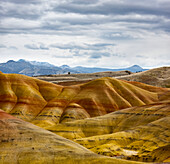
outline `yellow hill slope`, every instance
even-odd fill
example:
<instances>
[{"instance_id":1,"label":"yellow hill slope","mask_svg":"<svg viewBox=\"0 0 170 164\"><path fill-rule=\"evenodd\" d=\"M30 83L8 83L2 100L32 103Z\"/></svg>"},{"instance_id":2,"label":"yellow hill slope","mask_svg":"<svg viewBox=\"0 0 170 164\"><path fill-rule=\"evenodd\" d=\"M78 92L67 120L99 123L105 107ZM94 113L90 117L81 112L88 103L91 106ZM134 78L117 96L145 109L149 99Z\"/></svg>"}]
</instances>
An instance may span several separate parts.
<instances>
[{"instance_id":1,"label":"yellow hill slope","mask_svg":"<svg viewBox=\"0 0 170 164\"><path fill-rule=\"evenodd\" d=\"M17 163L24 164L37 164L56 163L61 164L66 163L70 164L75 163L86 164L105 163L129 164L134 163L126 160L120 160L106 157L98 155L94 153L74 142L59 136L55 134L24 121L17 119L1 110L0 111L0 142L1 140L0 149L0 164L19 164Z\"/></svg>"},{"instance_id":2,"label":"yellow hill slope","mask_svg":"<svg viewBox=\"0 0 170 164\"><path fill-rule=\"evenodd\" d=\"M86 118L103 115L111 112L129 107L135 106L139 106L159 101L159 96L166 92L170 91L167 89L157 88L153 91L148 88L145 88L140 86L136 86L132 84L112 78L103 78L92 81L81 85L69 86L65 87L50 83L46 82L33 78L22 75L14 74L6 74L0 73L0 108L9 113L17 117L30 122L31 121L35 124L43 127L47 127L52 126L61 122L66 122L79 119Z\"/></svg>"},{"instance_id":3,"label":"yellow hill slope","mask_svg":"<svg viewBox=\"0 0 170 164\"><path fill-rule=\"evenodd\" d=\"M155 104L129 108L111 113L103 116L91 118L64 123L54 126L49 129L53 132L60 135L73 140L88 148L96 153L109 156L117 156L123 158L148 162L152 162L154 161L159 162L168 161L169 156L170 134L170 103L157 103ZM160 157L160 152L162 154Z\"/></svg>"},{"instance_id":4,"label":"yellow hill slope","mask_svg":"<svg viewBox=\"0 0 170 164\"><path fill-rule=\"evenodd\" d=\"M103 78L91 81L87 83L73 86L61 86L43 81L33 78L21 75L13 74L6 74L0 73L0 108L10 114L19 118L37 125L51 131L51 132L44 130L33 125L17 119L1 111L0 116L1 129L2 135L0 135L1 142L0 161L9 163L14 159L21 164L27 161L46 163L47 160L60 163L69 161L71 163L102 163L104 162L125 163L129 161L112 159L112 158L99 156L95 153L110 156L132 160L144 161L169 162L169 150L170 136L169 132L170 94L170 89L151 86L145 84L134 82L128 82L111 78ZM84 148L73 142L58 136L59 135L71 139L86 147ZM88 150L86 148L91 149L94 153Z\"/></svg>"}]
</instances>

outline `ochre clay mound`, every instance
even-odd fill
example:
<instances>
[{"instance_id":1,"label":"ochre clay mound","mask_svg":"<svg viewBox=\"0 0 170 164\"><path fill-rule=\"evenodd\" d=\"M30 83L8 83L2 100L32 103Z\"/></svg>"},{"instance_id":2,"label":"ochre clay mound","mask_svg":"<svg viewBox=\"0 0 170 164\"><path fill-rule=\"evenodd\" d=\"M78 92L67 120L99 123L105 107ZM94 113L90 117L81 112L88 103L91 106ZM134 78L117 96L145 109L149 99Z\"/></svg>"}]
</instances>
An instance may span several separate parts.
<instances>
[{"instance_id":1,"label":"ochre clay mound","mask_svg":"<svg viewBox=\"0 0 170 164\"><path fill-rule=\"evenodd\" d=\"M0 163L2 164L6 163L7 164L15 164L19 163L21 164L34 163L38 164L47 163L56 163L60 164L66 163L70 164L75 163L83 163L81 164L90 163L106 163L104 162L112 163L116 163L120 164L122 163L127 164L134 163L129 161L124 160L114 159L98 155L94 153L74 142L59 136L55 134L29 123L16 118L0 110L0 150Z\"/></svg>"},{"instance_id":2,"label":"ochre clay mound","mask_svg":"<svg viewBox=\"0 0 170 164\"><path fill-rule=\"evenodd\" d=\"M43 81L33 78L22 75L14 74L6 74L0 73L0 108L9 113L17 117L27 121L32 122L42 127L52 126L60 122L66 122L74 120L81 119L103 115L111 112L129 107L135 106L139 106L152 103L158 101L160 96L169 91L169 89L155 88L153 91L152 86L144 87L140 84L142 86L137 86L123 81L112 78L103 78L92 81L84 84L72 86L62 86ZM166 99L166 95L164 98Z\"/></svg>"},{"instance_id":3,"label":"ochre clay mound","mask_svg":"<svg viewBox=\"0 0 170 164\"><path fill-rule=\"evenodd\" d=\"M170 162L169 156L170 136L170 103L161 102L163 103L157 103L150 105L146 105L139 107L133 107L114 112L106 115L97 117L80 120L64 123L54 126L49 129L53 132L60 135L73 140L93 151L96 153L108 156L115 156L120 158L124 158L130 160L134 160L146 162Z\"/></svg>"},{"instance_id":4,"label":"ochre clay mound","mask_svg":"<svg viewBox=\"0 0 170 164\"><path fill-rule=\"evenodd\" d=\"M0 108L4 111L0 111L0 138L1 142L0 147L0 163L48 163L84 163L136 163L133 161L154 162L169 162L170 128L170 117L170 89L166 88L160 88L137 82L129 82L112 78L103 78L91 81L87 83L71 86L62 86L40 80L22 75L12 74L6 74L0 73ZM116 157L117 159L111 158L106 156ZM45 130L39 127L45 128Z\"/></svg>"},{"instance_id":5,"label":"ochre clay mound","mask_svg":"<svg viewBox=\"0 0 170 164\"><path fill-rule=\"evenodd\" d=\"M80 85L65 87L46 82L29 77L21 75L11 74L0 74L0 84L1 88L0 93L0 107L7 112L12 114L18 117L28 121L37 120L43 120L43 119L51 121L52 120L56 123L64 121L84 118L102 115L112 112L116 110L122 109L133 106L138 106L152 103L158 101L158 93L162 92L161 88L156 91L147 91L150 89L142 89L142 87L135 86L122 81L111 78L104 78L92 81L88 83ZM164 92L169 90L162 89Z\"/></svg>"}]
</instances>

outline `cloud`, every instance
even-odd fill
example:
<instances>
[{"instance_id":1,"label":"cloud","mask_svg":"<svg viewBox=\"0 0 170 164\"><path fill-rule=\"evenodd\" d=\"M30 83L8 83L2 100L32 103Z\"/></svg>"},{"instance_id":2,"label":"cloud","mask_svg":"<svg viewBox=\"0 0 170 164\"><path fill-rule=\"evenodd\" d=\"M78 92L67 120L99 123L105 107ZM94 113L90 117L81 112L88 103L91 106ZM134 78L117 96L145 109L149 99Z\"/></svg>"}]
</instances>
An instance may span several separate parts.
<instances>
[{"instance_id":1,"label":"cloud","mask_svg":"<svg viewBox=\"0 0 170 164\"><path fill-rule=\"evenodd\" d=\"M153 26L158 29L167 30L170 26L168 22L170 13L169 6L170 8L170 2L166 1L152 0L149 2L145 0L141 2L140 1L124 0L120 1L116 0L111 0L101 1L97 0L87 1L74 0L72 1L66 0L62 2L51 0L35 1L31 0L27 1L11 0L6 0L0 3L1 27L1 32L5 32L16 33L20 32L23 33L51 33L55 31L69 33L67 32L71 31L73 36L75 32L82 31L89 31L97 27L94 25L99 25L96 30L101 33L104 28L100 29L100 25L103 25L105 27L104 31L106 30L105 34L107 34L108 24L112 24L112 28L114 29L114 24L118 23L122 23L121 27L125 26L127 30L130 29L134 29L133 23L136 23L135 27L139 29L142 28L143 24L148 24L149 26L145 28L150 31L150 27L154 28ZM165 24L166 28L162 27L161 24Z\"/></svg>"},{"instance_id":2,"label":"cloud","mask_svg":"<svg viewBox=\"0 0 170 164\"><path fill-rule=\"evenodd\" d=\"M74 57L72 55L68 56L69 55L54 55L51 57L59 59L57 58L66 58L66 59Z\"/></svg>"},{"instance_id":3,"label":"cloud","mask_svg":"<svg viewBox=\"0 0 170 164\"><path fill-rule=\"evenodd\" d=\"M0 48L7 48L4 44L0 44Z\"/></svg>"},{"instance_id":4,"label":"cloud","mask_svg":"<svg viewBox=\"0 0 170 164\"><path fill-rule=\"evenodd\" d=\"M122 66L126 64L132 65L137 63L141 63L144 65L150 64L146 56L149 55L153 58L158 54L161 62L165 63L170 50L169 46L170 40L170 0L144 0L140 1L128 0L89 0L85 1L79 0L66 0L62 1L50 0L4 0L0 2L0 35L1 39L5 45L0 45L3 56L9 56L13 53L16 53L14 48L9 48L12 46L18 48L17 52L20 56L24 53L28 59L31 56L38 60L47 60L51 62L59 62L63 62L67 57L69 58L68 62L75 64L88 64L101 66L108 65ZM36 58L33 51L27 51L30 50L36 50ZM20 57L16 55L17 60ZM138 62L141 58L143 61ZM88 63L90 59L92 62Z\"/></svg>"},{"instance_id":5,"label":"cloud","mask_svg":"<svg viewBox=\"0 0 170 164\"><path fill-rule=\"evenodd\" d=\"M7 46L3 44L0 44L0 48L10 49L17 50L17 47L13 46Z\"/></svg>"},{"instance_id":6,"label":"cloud","mask_svg":"<svg viewBox=\"0 0 170 164\"><path fill-rule=\"evenodd\" d=\"M96 5L90 4L86 5L82 4L69 3L68 1L59 5L57 5L55 9L65 13L68 12L74 13L89 14L96 14L109 15L107 14L114 15L123 15L131 13L144 14L157 15L161 15L168 16L170 13L169 8L166 7L166 5L169 5L170 3L168 2L167 1L165 6L163 2L162 4L160 1L152 0L149 2L145 0L141 2L139 1L133 2L135 1L129 0L118 1L116 0L108 0L98 3L94 4Z\"/></svg>"},{"instance_id":7,"label":"cloud","mask_svg":"<svg viewBox=\"0 0 170 164\"><path fill-rule=\"evenodd\" d=\"M89 57L89 58L94 59L98 59L104 57L110 57L110 54L106 52L105 53L99 52L95 52L97 53L91 53Z\"/></svg>"},{"instance_id":8,"label":"cloud","mask_svg":"<svg viewBox=\"0 0 170 164\"><path fill-rule=\"evenodd\" d=\"M72 42L71 43L65 44L51 44L50 47L55 48L61 49L65 49L66 51L66 49L73 50L71 49L84 50L100 50L106 48L108 46L115 46L115 44L105 43L99 43L89 44L85 43L81 44L77 44Z\"/></svg>"},{"instance_id":9,"label":"cloud","mask_svg":"<svg viewBox=\"0 0 170 164\"><path fill-rule=\"evenodd\" d=\"M44 50L49 50L49 49L46 45L45 46L42 42L39 47L39 49Z\"/></svg>"},{"instance_id":10,"label":"cloud","mask_svg":"<svg viewBox=\"0 0 170 164\"><path fill-rule=\"evenodd\" d=\"M137 58L146 58L144 56L140 55L136 55Z\"/></svg>"},{"instance_id":11,"label":"cloud","mask_svg":"<svg viewBox=\"0 0 170 164\"><path fill-rule=\"evenodd\" d=\"M32 20L27 20L25 23L25 19L13 18L8 18L4 19L1 19L1 25L0 32L3 33L12 33L16 34L21 33L25 33L29 32L29 33L34 30L38 28L40 26L39 22Z\"/></svg>"},{"instance_id":12,"label":"cloud","mask_svg":"<svg viewBox=\"0 0 170 164\"><path fill-rule=\"evenodd\" d=\"M9 49L17 50L18 48L14 46L10 46Z\"/></svg>"},{"instance_id":13,"label":"cloud","mask_svg":"<svg viewBox=\"0 0 170 164\"><path fill-rule=\"evenodd\" d=\"M9 2L19 4L28 4L33 3L31 4L39 3L41 1L39 0L3 0L3 2Z\"/></svg>"},{"instance_id":14,"label":"cloud","mask_svg":"<svg viewBox=\"0 0 170 164\"><path fill-rule=\"evenodd\" d=\"M74 4L78 4L82 5L83 4L84 5L95 4L99 2L99 0L95 0L85 1L79 0L75 0L71 2Z\"/></svg>"},{"instance_id":15,"label":"cloud","mask_svg":"<svg viewBox=\"0 0 170 164\"><path fill-rule=\"evenodd\" d=\"M26 47L24 48L35 50L39 50L39 46L38 46L34 44L28 44L23 46Z\"/></svg>"},{"instance_id":16,"label":"cloud","mask_svg":"<svg viewBox=\"0 0 170 164\"><path fill-rule=\"evenodd\" d=\"M24 45L25 48L33 50L49 50L49 48L42 43L38 44L28 44Z\"/></svg>"},{"instance_id":17,"label":"cloud","mask_svg":"<svg viewBox=\"0 0 170 164\"><path fill-rule=\"evenodd\" d=\"M38 3L30 3L26 1L21 1L24 3L18 3L11 1L13 2L7 1L1 1L0 4L0 18L14 18L31 20L35 20L40 17L43 13L45 8L44 7L41 3L37 4ZM26 24L26 21L25 22Z\"/></svg>"},{"instance_id":18,"label":"cloud","mask_svg":"<svg viewBox=\"0 0 170 164\"><path fill-rule=\"evenodd\" d=\"M61 44L57 43L58 44L51 44L50 47L55 48L67 50L68 49L83 49L83 46L74 44L74 43L65 44Z\"/></svg>"}]
</instances>

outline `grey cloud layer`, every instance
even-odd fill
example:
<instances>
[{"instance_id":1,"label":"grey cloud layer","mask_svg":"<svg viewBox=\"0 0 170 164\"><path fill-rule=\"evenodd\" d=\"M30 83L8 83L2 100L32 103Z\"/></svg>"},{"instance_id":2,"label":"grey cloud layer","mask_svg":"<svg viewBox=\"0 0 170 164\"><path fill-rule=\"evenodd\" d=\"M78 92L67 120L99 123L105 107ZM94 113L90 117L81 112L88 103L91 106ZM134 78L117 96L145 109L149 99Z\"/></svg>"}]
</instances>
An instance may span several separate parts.
<instances>
[{"instance_id":1,"label":"grey cloud layer","mask_svg":"<svg viewBox=\"0 0 170 164\"><path fill-rule=\"evenodd\" d=\"M170 14L169 8L168 9L167 5L169 6L169 3L159 3L155 0L145 1L145 3L143 0L141 4L140 1L135 1L137 2L130 0L119 1L109 0L111 1L106 1L102 3L98 3L94 5L89 4L91 5L86 6L83 4L78 4L70 3L68 6L68 3L65 3L60 5L56 7L56 11L69 12L77 13L90 14L101 14L105 15L112 14L112 15L116 14L127 14L132 13L143 14L158 15L169 16Z\"/></svg>"},{"instance_id":2,"label":"grey cloud layer","mask_svg":"<svg viewBox=\"0 0 170 164\"><path fill-rule=\"evenodd\" d=\"M8 49L12 49L17 50L17 47L13 46L7 46L3 44L0 44L0 48Z\"/></svg>"},{"instance_id":3,"label":"grey cloud layer","mask_svg":"<svg viewBox=\"0 0 170 164\"><path fill-rule=\"evenodd\" d=\"M71 43L65 44L61 44L55 43L57 44L52 44L48 46L41 43L37 44L28 44L24 45L25 48L33 50L49 50L51 48L55 48L63 50L70 50L72 57L75 56L80 56L78 57L86 56L92 59L96 59L104 57L109 57L110 55L110 53L106 52L102 52L102 51L107 49L107 47L114 46L116 45L114 44L102 43L90 44L86 44L86 43L79 45L81 44ZM53 57L57 58L65 58L68 56L53 55ZM3 44L0 48L2 47L3 49ZM70 57L69 55L68 58Z\"/></svg>"},{"instance_id":4,"label":"grey cloud layer","mask_svg":"<svg viewBox=\"0 0 170 164\"><path fill-rule=\"evenodd\" d=\"M69 1L71 0L59 1L49 0L35 1L31 0L27 1L11 0L0 0L0 13L1 17L0 28L1 32L12 33L19 33L17 32L26 33L36 33L37 31L40 33L50 33L50 31L63 31L67 32L71 31L76 32L78 27L80 31L82 30L89 31L97 26L93 25L105 25L106 31L108 24L113 24L119 23L121 27L125 22L127 30L135 28L130 26L136 23L136 27L139 29L146 24L148 24L147 30L155 29L159 29L167 31L170 29L170 1L151 0L149 1L140 1L124 0L120 1L116 0L108 0L104 1L94 0L89 1L75 0ZM20 24L20 27L16 26L14 22L16 22L16 24ZM101 28L97 28L100 33Z\"/></svg>"},{"instance_id":5,"label":"grey cloud layer","mask_svg":"<svg viewBox=\"0 0 170 164\"><path fill-rule=\"evenodd\" d=\"M49 48L43 44L41 43L39 44L28 44L24 45L25 48L35 50L49 50Z\"/></svg>"},{"instance_id":6,"label":"grey cloud layer","mask_svg":"<svg viewBox=\"0 0 170 164\"><path fill-rule=\"evenodd\" d=\"M7 42L3 41L0 45L1 50L7 53L6 49L10 49L10 53L17 48L32 54L36 52L39 56L44 52L50 54L51 58L71 58L69 59L78 57L78 63L80 57L83 62L90 60L108 63L106 61L111 62L114 60L108 60L115 58L115 64L124 64L128 63L127 60L131 58L130 56L136 56L134 60L142 58L143 54L151 54L150 59L147 60L150 64L155 53L163 53L167 56L168 48L164 46L168 43L170 28L170 0L90 0L12 0L0 0L0 35L4 36L8 39L8 34L18 37L18 41L20 41L20 35L23 40L20 44L12 41L6 45ZM158 51L151 49L155 42L159 42L159 44L155 44ZM140 46L136 43L138 40L140 44ZM101 57L105 61L101 61ZM119 57L119 62L116 61ZM23 39L22 35L26 37ZM27 40L27 36L30 38ZM162 41L158 41L162 38Z\"/></svg>"},{"instance_id":7,"label":"grey cloud layer","mask_svg":"<svg viewBox=\"0 0 170 164\"><path fill-rule=\"evenodd\" d=\"M101 53L103 52L95 52L97 53L94 52L90 54L88 55L90 55L89 58L94 59L98 59L104 57L110 57L110 53L105 52Z\"/></svg>"},{"instance_id":8,"label":"grey cloud layer","mask_svg":"<svg viewBox=\"0 0 170 164\"><path fill-rule=\"evenodd\" d=\"M5 48L7 47L3 44L0 44L0 48Z\"/></svg>"},{"instance_id":9,"label":"grey cloud layer","mask_svg":"<svg viewBox=\"0 0 170 164\"><path fill-rule=\"evenodd\" d=\"M27 4L34 3L32 4L40 2L40 0L3 0L3 2L10 2L20 4Z\"/></svg>"},{"instance_id":10,"label":"grey cloud layer","mask_svg":"<svg viewBox=\"0 0 170 164\"><path fill-rule=\"evenodd\" d=\"M115 46L115 44L102 43L90 44L86 44L86 43L79 45L74 43L71 43L67 44L52 44L49 46L53 48L66 49L72 49L87 50L100 50L107 47L108 46Z\"/></svg>"}]
</instances>

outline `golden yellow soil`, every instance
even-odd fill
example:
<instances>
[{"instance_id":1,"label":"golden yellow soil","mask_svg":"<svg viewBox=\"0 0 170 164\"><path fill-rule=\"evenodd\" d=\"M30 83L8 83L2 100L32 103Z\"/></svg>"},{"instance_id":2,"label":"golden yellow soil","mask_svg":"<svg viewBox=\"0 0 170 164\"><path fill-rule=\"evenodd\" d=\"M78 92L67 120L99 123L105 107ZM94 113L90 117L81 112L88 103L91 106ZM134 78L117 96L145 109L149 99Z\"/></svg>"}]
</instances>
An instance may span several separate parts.
<instances>
[{"instance_id":1,"label":"golden yellow soil","mask_svg":"<svg viewBox=\"0 0 170 164\"><path fill-rule=\"evenodd\" d=\"M68 161L71 163L109 163L113 163L113 158L108 157L98 156L97 154L116 157L120 159L114 159L114 163L125 163L131 160L150 162L169 162L170 124L169 114L170 110L170 89L166 88L160 88L137 82L129 82L107 77L91 81L87 83L71 86L62 86L40 80L22 75L12 74L6 74L0 73L0 109L16 117L28 122L35 124L33 125L11 117L1 113L1 119L0 121L2 130L0 150L0 159L8 163L14 159L19 163L23 163L28 160L43 163L47 161L57 161L61 163ZM74 140L70 141L63 138L60 140L58 135ZM35 125L42 126L45 130L37 127ZM27 134L22 139L21 133ZM34 141L30 138L31 134L35 138ZM85 148L73 142L74 141L87 148ZM12 136L16 137L13 142ZM60 144L55 147L56 142ZM94 153L86 149L91 149ZM127 159L121 161L120 158ZM10 142L6 142L9 138ZM15 151L18 155L16 156Z\"/></svg>"},{"instance_id":2,"label":"golden yellow soil","mask_svg":"<svg viewBox=\"0 0 170 164\"><path fill-rule=\"evenodd\" d=\"M118 111L102 116L80 120L59 124L50 128L49 130L55 133L65 137L71 139L96 153L108 156L114 156L130 160L134 160L148 162L160 162L169 161L170 149L170 102L157 103L155 104L129 108Z\"/></svg>"},{"instance_id":3,"label":"golden yellow soil","mask_svg":"<svg viewBox=\"0 0 170 164\"><path fill-rule=\"evenodd\" d=\"M1 110L0 111L0 164L45 164L49 163L49 164L53 163L62 164L90 164L107 163L128 164L135 163L125 160L116 159L98 155L94 153L74 142L57 135L27 122L17 119Z\"/></svg>"},{"instance_id":4,"label":"golden yellow soil","mask_svg":"<svg viewBox=\"0 0 170 164\"><path fill-rule=\"evenodd\" d=\"M141 84L138 86L119 80L112 78L103 78L92 81L84 84L72 86L62 86L46 82L33 78L22 75L12 74L6 74L0 73L0 108L9 113L13 115L26 121L32 122L42 127L52 126L59 123L64 122L98 116L129 107L135 106L139 106L152 103L158 101L160 96L165 95L165 92L169 92L169 89L166 89L149 86L145 87L145 85Z\"/></svg>"}]
</instances>

